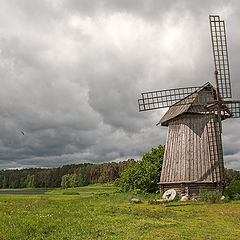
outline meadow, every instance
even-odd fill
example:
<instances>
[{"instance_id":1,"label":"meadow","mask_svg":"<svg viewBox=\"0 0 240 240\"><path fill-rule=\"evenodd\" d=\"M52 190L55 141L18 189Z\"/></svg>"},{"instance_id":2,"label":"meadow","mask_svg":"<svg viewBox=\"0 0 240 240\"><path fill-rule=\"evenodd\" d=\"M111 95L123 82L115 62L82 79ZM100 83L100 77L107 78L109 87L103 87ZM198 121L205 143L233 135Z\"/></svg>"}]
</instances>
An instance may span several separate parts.
<instances>
[{"instance_id":1,"label":"meadow","mask_svg":"<svg viewBox=\"0 0 240 240\"><path fill-rule=\"evenodd\" d=\"M146 195L136 194L130 192L124 193L120 192L114 187L107 185L89 185L91 186L71 189L57 189L49 190L46 195L0 195L0 239L76 239L165 239L240 239L240 203L209 204L168 207L161 205L150 205L148 201L157 197L150 194ZM140 198L143 202L139 204L133 204L128 201L133 196Z\"/></svg>"}]
</instances>

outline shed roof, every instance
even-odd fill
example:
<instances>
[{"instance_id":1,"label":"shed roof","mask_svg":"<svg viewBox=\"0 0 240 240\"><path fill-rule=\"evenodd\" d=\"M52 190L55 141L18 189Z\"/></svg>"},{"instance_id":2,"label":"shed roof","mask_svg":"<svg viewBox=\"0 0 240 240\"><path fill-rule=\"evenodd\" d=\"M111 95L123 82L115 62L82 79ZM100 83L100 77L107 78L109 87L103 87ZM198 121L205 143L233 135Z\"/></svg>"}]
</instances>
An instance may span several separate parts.
<instances>
[{"instance_id":1,"label":"shed roof","mask_svg":"<svg viewBox=\"0 0 240 240\"><path fill-rule=\"evenodd\" d=\"M172 119L184 114L184 113L188 114L191 113L202 114L206 111L203 104L196 104L199 103L215 101L217 100L215 88L208 82L202 86L192 93L190 94L186 97L172 105L162 118L160 120L157 124L157 125L161 124L163 126L168 126L168 122Z\"/></svg>"}]
</instances>

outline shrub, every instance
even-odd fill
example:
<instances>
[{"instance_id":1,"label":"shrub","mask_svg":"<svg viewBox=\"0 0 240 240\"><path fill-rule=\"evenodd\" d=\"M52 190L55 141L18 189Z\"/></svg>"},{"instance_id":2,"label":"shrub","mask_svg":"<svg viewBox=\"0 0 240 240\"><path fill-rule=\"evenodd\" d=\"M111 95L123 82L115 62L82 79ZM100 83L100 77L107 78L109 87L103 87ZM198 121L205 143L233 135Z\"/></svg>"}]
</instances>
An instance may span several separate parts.
<instances>
[{"instance_id":1,"label":"shrub","mask_svg":"<svg viewBox=\"0 0 240 240\"><path fill-rule=\"evenodd\" d=\"M62 188L66 188L77 187L78 185L77 179L77 175L75 174L67 174L63 176L62 177L61 186Z\"/></svg>"},{"instance_id":2,"label":"shrub","mask_svg":"<svg viewBox=\"0 0 240 240\"><path fill-rule=\"evenodd\" d=\"M234 178L231 182L226 188L224 192L224 195L228 196L231 199L235 200L239 200L240 198L240 180L235 180Z\"/></svg>"},{"instance_id":3,"label":"shrub","mask_svg":"<svg viewBox=\"0 0 240 240\"><path fill-rule=\"evenodd\" d=\"M141 191L146 192L154 193L158 190L159 186L156 184L159 182L161 171L164 152L164 146L160 145L159 144L158 148L152 148L152 152L144 154L141 161L132 161L128 162L127 166L124 172L122 172L120 179L115 181L115 185L119 186L123 191L138 189Z\"/></svg>"},{"instance_id":4,"label":"shrub","mask_svg":"<svg viewBox=\"0 0 240 240\"><path fill-rule=\"evenodd\" d=\"M235 193L233 200L240 200L240 194L238 192L236 195Z\"/></svg>"},{"instance_id":5,"label":"shrub","mask_svg":"<svg viewBox=\"0 0 240 240\"><path fill-rule=\"evenodd\" d=\"M209 191L201 189L200 188L198 200L200 201L209 202L215 203L218 199L219 201L221 197L219 193L217 193L214 191Z\"/></svg>"}]
</instances>

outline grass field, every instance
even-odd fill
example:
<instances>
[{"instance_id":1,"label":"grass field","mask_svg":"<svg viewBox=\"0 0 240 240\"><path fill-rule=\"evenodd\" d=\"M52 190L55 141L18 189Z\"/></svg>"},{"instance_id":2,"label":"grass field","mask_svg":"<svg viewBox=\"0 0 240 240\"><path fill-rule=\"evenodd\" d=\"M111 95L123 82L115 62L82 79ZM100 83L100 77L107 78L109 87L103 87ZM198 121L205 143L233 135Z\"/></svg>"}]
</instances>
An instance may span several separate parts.
<instances>
[{"instance_id":1,"label":"grass field","mask_svg":"<svg viewBox=\"0 0 240 240\"><path fill-rule=\"evenodd\" d=\"M240 204L236 203L195 205L168 207L148 204L148 200L155 196L139 196L144 202L136 205L129 203L129 197L131 193L117 193L114 188L110 186L95 185L87 187L63 190L58 189L49 191L48 195L0 195L0 239L84 239L182 239L240 239Z\"/></svg>"}]
</instances>

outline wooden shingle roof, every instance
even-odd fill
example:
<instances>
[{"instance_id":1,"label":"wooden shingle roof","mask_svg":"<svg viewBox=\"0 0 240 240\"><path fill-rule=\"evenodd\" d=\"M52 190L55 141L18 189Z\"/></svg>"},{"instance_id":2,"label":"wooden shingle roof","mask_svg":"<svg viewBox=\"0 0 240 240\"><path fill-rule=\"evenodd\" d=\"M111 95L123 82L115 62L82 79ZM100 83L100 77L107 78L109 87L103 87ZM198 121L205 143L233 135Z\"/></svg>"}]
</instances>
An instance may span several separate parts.
<instances>
[{"instance_id":1,"label":"wooden shingle roof","mask_svg":"<svg viewBox=\"0 0 240 240\"><path fill-rule=\"evenodd\" d=\"M177 117L186 113L192 113L201 114L205 113L204 105L197 104L195 103L208 102L215 101L217 100L216 95L216 91L214 87L208 82L199 88L197 90L181 100L172 105L162 118L160 120L157 124L157 125L161 124L163 126L168 126L168 122L173 119Z\"/></svg>"}]
</instances>

